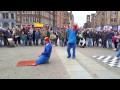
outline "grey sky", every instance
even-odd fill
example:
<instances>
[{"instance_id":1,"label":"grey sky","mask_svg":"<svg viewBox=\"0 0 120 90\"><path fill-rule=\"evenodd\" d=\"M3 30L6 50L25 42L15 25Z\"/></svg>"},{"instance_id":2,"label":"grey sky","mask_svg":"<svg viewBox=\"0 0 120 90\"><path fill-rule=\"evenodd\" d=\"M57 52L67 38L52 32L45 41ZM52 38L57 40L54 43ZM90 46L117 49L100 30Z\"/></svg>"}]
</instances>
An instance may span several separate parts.
<instances>
[{"instance_id":1,"label":"grey sky","mask_svg":"<svg viewBox=\"0 0 120 90\"><path fill-rule=\"evenodd\" d=\"M86 21L86 17L87 15L91 15L91 13L95 13L97 11L72 11L72 12L74 16L74 22L75 22L80 26L78 27L83 27L83 26Z\"/></svg>"}]
</instances>

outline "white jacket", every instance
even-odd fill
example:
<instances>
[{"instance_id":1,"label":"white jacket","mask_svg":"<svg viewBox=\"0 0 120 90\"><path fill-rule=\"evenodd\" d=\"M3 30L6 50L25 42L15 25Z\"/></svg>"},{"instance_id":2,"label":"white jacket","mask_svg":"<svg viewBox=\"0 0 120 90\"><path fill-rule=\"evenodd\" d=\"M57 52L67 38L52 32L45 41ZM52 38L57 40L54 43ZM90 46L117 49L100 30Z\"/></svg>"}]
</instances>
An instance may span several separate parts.
<instances>
[{"instance_id":1,"label":"white jacket","mask_svg":"<svg viewBox=\"0 0 120 90\"><path fill-rule=\"evenodd\" d=\"M85 41L84 37L82 41L80 38L79 43L79 47L80 45L80 43L82 43L82 47L83 45L84 47Z\"/></svg>"}]
</instances>

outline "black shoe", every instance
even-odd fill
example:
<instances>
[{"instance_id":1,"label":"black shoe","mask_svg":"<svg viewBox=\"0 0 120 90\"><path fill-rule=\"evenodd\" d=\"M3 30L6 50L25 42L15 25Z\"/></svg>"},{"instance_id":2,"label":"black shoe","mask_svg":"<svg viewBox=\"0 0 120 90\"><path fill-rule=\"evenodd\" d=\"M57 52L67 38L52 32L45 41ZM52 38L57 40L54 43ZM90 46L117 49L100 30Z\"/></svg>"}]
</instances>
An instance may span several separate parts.
<instances>
[{"instance_id":1,"label":"black shoe","mask_svg":"<svg viewBox=\"0 0 120 90\"><path fill-rule=\"evenodd\" d=\"M68 58L72 57L70 56L66 57Z\"/></svg>"}]
</instances>

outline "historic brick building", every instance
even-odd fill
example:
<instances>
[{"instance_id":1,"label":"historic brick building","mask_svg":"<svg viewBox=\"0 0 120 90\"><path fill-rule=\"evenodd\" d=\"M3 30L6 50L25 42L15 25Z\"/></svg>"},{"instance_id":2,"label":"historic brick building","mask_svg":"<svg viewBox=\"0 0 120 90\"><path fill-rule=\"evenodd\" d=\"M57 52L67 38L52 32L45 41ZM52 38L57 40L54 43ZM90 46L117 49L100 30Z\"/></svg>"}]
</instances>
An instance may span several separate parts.
<instances>
[{"instance_id":1,"label":"historic brick building","mask_svg":"<svg viewBox=\"0 0 120 90\"><path fill-rule=\"evenodd\" d=\"M18 27L23 27L24 25L28 25L33 26L35 21L36 22L42 23L46 26L53 27L53 19L54 19L53 15L53 11L16 11L16 25L20 26ZM56 20L55 21L56 23Z\"/></svg>"}]
</instances>

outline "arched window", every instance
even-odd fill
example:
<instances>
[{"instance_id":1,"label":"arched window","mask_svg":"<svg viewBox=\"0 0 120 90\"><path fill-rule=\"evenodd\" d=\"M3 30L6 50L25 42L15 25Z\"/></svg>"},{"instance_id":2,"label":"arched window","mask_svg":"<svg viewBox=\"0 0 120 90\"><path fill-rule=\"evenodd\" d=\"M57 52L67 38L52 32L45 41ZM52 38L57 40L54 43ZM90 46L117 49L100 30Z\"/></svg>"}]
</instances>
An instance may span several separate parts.
<instances>
[{"instance_id":1,"label":"arched window","mask_svg":"<svg viewBox=\"0 0 120 90\"><path fill-rule=\"evenodd\" d=\"M11 13L11 19L14 19L14 15L15 14Z\"/></svg>"},{"instance_id":2,"label":"arched window","mask_svg":"<svg viewBox=\"0 0 120 90\"><path fill-rule=\"evenodd\" d=\"M2 14L3 18L4 20L5 18L5 13Z\"/></svg>"}]
</instances>

